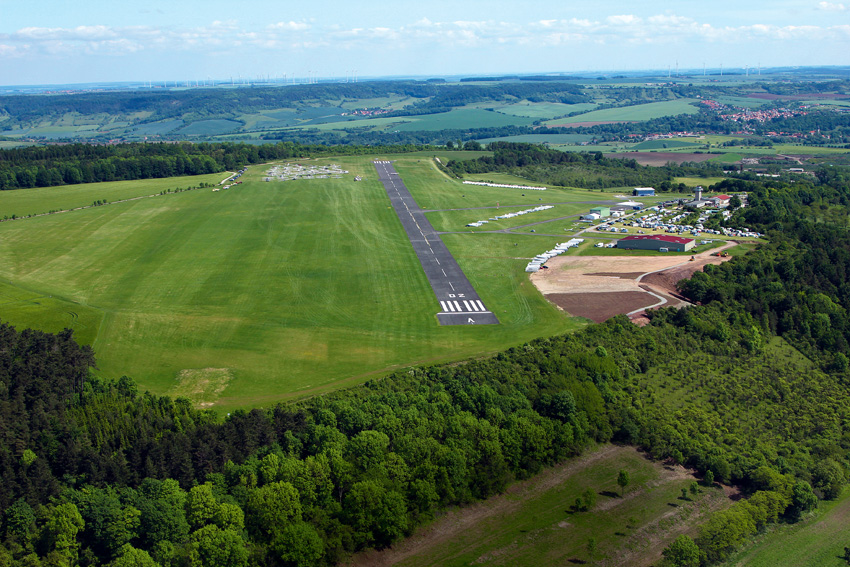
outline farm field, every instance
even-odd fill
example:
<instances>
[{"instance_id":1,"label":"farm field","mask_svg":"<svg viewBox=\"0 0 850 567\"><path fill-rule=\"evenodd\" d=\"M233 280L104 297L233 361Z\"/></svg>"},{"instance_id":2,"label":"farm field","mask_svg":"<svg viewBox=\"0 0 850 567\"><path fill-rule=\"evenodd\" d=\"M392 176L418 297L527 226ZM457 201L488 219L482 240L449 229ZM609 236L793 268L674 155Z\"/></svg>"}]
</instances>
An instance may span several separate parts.
<instances>
[{"instance_id":1,"label":"farm field","mask_svg":"<svg viewBox=\"0 0 850 567\"><path fill-rule=\"evenodd\" d=\"M396 546L381 552L368 552L354 558L348 567L396 565L410 567L430 565L457 566L474 564L495 565L539 565L600 564L640 566L656 564L661 558L661 550L681 533L695 535L696 527L708 512L727 508L732 502L721 489L701 487L699 493L687 500L681 499L681 490L696 480L687 469L648 460L631 447L604 446L583 456L547 470L530 480L514 484L504 494L459 510L450 511ZM594 492L597 502L591 511L580 512L573 509L576 500L586 489ZM619 470L628 471L630 483L622 497L616 481ZM586 545L592 537L597 544L591 557Z\"/></svg>"},{"instance_id":2,"label":"farm field","mask_svg":"<svg viewBox=\"0 0 850 567\"><path fill-rule=\"evenodd\" d=\"M544 102L534 103L525 101L508 105L494 107L497 111L507 114L532 118L537 119L550 119L572 113L589 111L595 109L597 105L593 103L563 104L564 103L548 103Z\"/></svg>"},{"instance_id":3,"label":"farm field","mask_svg":"<svg viewBox=\"0 0 850 567\"><path fill-rule=\"evenodd\" d=\"M676 177L672 179L674 183L684 183L686 186L691 187L701 186L707 189L711 186L724 180L724 177L708 177L704 178L696 177Z\"/></svg>"},{"instance_id":4,"label":"farm field","mask_svg":"<svg viewBox=\"0 0 850 567\"><path fill-rule=\"evenodd\" d=\"M114 379L126 373L151 392L175 395L211 389L216 394L191 397L196 403L226 411L239 407L258 406L345 386L406 365L454 360L502 349L536 337L568 331L581 323L565 318L529 285L511 235L447 235L446 242L484 300L498 315L501 325L486 328L473 326L439 327L435 315L440 308L377 178L371 157L318 159L338 164L353 174L337 179L263 183L264 167L251 167L241 186L215 193L207 188L0 224L0 317L11 324L57 331L68 326L97 352L100 375ZM429 160L416 156L398 156L397 166L417 198L434 206L504 199L516 190L494 189L464 200L467 187L445 177ZM166 186L181 186L173 179L116 184L114 195L151 194ZM32 192L32 208L55 208L54 189L46 189L41 204ZM546 249L551 240L523 243L530 253ZM86 186L98 198L115 199ZM355 173L366 179L355 183Z\"/></svg>"},{"instance_id":5,"label":"farm field","mask_svg":"<svg viewBox=\"0 0 850 567\"><path fill-rule=\"evenodd\" d=\"M575 116L547 121L545 125L568 124L583 122L631 121L648 120L665 116L672 116L682 114L694 114L699 111L692 103L697 99L680 99L678 100L648 103L624 107L596 110Z\"/></svg>"},{"instance_id":6,"label":"farm field","mask_svg":"<svg viewBox=\"0 0 850 567\"><path fill-rule=\"evenodd\" d=\"M752 545L723 564L728 567L792 567L800 565L839 566L848 564L843 558L845 546L850 544L846 539L846 530L850 516L850 491L845 490L842 496L834 501L823 501L819 503L819 509L809 518L793 525L780 525L757 537Z\"/></svg>"}]
</instances>

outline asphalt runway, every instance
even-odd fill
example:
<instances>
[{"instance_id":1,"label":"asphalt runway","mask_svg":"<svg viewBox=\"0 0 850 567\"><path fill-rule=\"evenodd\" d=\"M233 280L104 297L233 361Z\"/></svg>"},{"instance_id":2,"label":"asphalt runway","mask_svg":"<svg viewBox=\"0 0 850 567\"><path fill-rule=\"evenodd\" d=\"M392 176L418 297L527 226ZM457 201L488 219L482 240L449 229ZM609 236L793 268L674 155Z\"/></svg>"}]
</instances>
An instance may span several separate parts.
<instances>
[{"instance_id":1,"label":"asphalt runway","mask_svg":"<svg viewBox=\"0 0 850 567\"><path fill-rule=\"evenodd\" d=\"M374 161L380 179L403 226L433 290L439 306L438 319L441 325L498 324L498 319L485 305L445 245L431 226L422 209L418 206L391 163L387 161Z\"/></svg>"}]
</instances>

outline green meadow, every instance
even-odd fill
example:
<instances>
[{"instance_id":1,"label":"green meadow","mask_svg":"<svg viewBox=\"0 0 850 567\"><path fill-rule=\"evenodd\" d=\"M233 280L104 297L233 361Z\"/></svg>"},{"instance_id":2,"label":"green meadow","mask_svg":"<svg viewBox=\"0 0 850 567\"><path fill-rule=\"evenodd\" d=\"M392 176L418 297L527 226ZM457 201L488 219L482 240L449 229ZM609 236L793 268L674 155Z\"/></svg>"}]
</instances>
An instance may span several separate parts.
<instances>
[{"instance_id":1,"label":"green meadow","mask_svg":"<svg viewBox=\"0 0 850 567\"><path fill-rule=\"evenodd\" d=\"M163 191L198 187L202 183L217 184L232 174L225 172L215 174L155 179L140 181L122 181L15 190L0 192L0 218L9 217L13 214L19 217L42 214L52 211L62 211L92 205L93 202L105 200L109 202L158 194Z\"/></svg>"},{"instance_id":2,"label":"green meadow","mask_svg":"<svg viewBox=\"0 0 850 567\"><path fill-rule=\"evenodd\" d=\"M579 326L552 306L529 284L521 256L531 256L548 248L555 239L525 239L520 252L514 235L446 235L445 241L501 325L440 327L435 316L440 307L368 157L319 159L316 163L337 163L352 173L340 179L263 182L264 166L251 167L242 185L217 192L205 189L158 195L162 189L197 185L197 178L123 182L104 192L105 185L3 192L0 204L34 212L135 195L156 196L61 213L0 223L0 318L14 325L56 331L68 326L97 353L99 375L113 379L128 374L153 393L189 396L198 404L223 410L262 405L354 384L409 365L456 360L492 352L542 336L561 333ZM435 208L452 208L516 196L516 190L494 189L477 194L441 173L425 155L396 156L398 169L420 203Z\"/></svg>"},{"instance_id":3,"label":"green meadow","mask_svg":"<svg viewBox=\"0 0 850 567\"><path fill-rule=\"evenodd\" d=\"M622 107L597 110L578 115L560 119L550 120L545 124L549 125L593 121L633 121L648 120L665 116L672 116L682 114L695 114L699 111L693 104L697 99L680 99L671 101L657 102Z\"/></svg>"},{"instance_id":4,"label":"green meadow","mask_svg":"<svg viewBox=\"0 0 850 567\"><path fill-rule=\"evenodd\" d=\"M837 566L848 565L843 558L845 547L850 545L847 535L847 526L850 519L850 491L846 491L837 500L820 502L819 507L811 516L796 524L790 525L781 524L758 536L750 547L736 554L723 565L730 567L746 566L757 567L792 567L802 565Z\"/></svg>"},{"instance_id":5,"label":"green meadow","mask_svg":"<svg viewBox=\"0 0 850 567\"><path fill-rule=\"evenodd\" d=\"M680 492L695 481L685 469L669 467L648 460L631 448L609 446L598 449L565 465L559 465L512 487L506 493L465 509L452 511L395 548L385 551L387 563L410 567L433 565L450 566L473 565L568 565L572 564L649 565L661 561L661 550L681 533L695 535L696 527L711 511L728 507L731 503L719 489L700 487L698 492L683 499ZM590 511L575 511L574 504L588 489L594 493L596 502ZM629 484L623 494L616 481L620 470L628 472ZM593 540L595 549L588 549L588 540Z\"/></svg>"}]
</instances>

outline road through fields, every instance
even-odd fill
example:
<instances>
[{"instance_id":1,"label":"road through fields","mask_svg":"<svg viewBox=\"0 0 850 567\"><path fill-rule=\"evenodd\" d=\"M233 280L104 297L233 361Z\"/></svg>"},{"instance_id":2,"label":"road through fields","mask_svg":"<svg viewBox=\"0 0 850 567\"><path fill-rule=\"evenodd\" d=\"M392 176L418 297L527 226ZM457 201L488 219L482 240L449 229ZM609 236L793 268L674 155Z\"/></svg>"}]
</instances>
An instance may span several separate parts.
<instances>
[{"instance_id":1,"label":"road through fields","mask_svg":"<svg viewBox=\"0 0 850 567\"><path fill-rule=\"evenodd\" d=\"M374 163L381 181L416 253L440 306L437 316L441 325L491 324L499 324L498 318L485 305L445 245L437 234L389 161L375 161Z\"/></svg>"}]
</instances>

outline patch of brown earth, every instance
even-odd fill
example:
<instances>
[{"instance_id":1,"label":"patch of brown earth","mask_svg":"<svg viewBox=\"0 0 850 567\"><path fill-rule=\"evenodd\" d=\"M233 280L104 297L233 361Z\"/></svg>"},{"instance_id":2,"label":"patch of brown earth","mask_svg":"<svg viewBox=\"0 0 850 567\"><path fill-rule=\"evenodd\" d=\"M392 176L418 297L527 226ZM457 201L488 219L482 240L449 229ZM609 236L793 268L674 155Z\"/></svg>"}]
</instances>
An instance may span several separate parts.
<instances>
[{"instance_id":1,"label":"patch of brown earth","mask_svg":"<svg viewBox=\"0 0 850 567\"><path fill-rule=\"evenodd\" d=\"M593 276L601 276L616 277L622 279L631 279L636 280L646 272L632 272L628 273L606 272L598 272L596 273L591 273L586 275Z\"/></svg>"},{"instance_id":2,"label":"patch of brown earth","mask_svg":"<svg viewBox=\"0 0 850 567\"><path fill-rule=\"evenodd\" d=\"M616 315L651 306L659 302L657 298L642 291L627 291L623 292L591 293L573 293L547 294L545 298L571 315L586 318L598 323L602 322Z\"/></svg>"},{"instance_id":3,"label":"patch of brown earth","mask_svg":"<svg viewBox=\"0 0 850 567\"><path fill-rule=\"evenodd\" d=\"M684 256L560 256L547 261L550 269L532 274L530 280L546 298L571 315L583 317L599 323L617 314L630 314L631 319L639 326L649 322L641 308L658 305L660 297L666 301L661 305L679 308L688 304L687 300L678 293L676 284L709 264L718 264L731 258L710 255L738 244L730 241L720 248L694 255L694 261Z\"/></svg>"}]
</instances>

